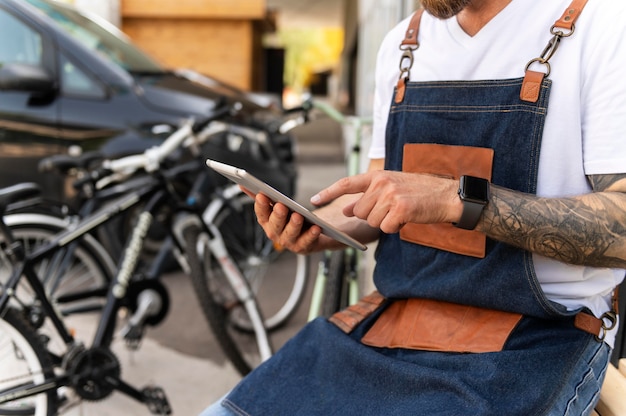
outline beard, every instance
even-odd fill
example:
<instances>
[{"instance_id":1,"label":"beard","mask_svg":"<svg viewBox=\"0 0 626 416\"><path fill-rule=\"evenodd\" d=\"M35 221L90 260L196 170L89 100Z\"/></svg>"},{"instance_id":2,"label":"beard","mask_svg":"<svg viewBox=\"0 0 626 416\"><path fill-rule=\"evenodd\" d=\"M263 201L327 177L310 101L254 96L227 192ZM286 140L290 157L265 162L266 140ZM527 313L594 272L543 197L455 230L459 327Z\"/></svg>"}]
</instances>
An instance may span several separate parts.
<instances>
[{"instance_id":1,"label":"beard","mask_svg":"<svg viewBox=\"0 0 626 416\"><path fill-rule=\"evenodd\" d=\"M433 16L440 19L447 19L456 15L468 5L473 0L419 0L424 10Z\"/></svg>"}]
</instances>

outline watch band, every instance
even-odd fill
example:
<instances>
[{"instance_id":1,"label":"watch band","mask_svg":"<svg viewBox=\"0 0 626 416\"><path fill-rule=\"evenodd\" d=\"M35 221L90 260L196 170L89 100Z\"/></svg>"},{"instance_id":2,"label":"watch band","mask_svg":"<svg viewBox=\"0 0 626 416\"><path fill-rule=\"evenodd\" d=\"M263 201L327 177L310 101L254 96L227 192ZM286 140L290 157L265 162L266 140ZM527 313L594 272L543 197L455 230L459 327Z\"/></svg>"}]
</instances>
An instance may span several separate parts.
<instances>
[{"instance_id":1,"label":"watch band","mask_svg":"<svg viewBox=\"0 0 626 416\"><path fill-rule=\"evenodd\" d=\"M474 230L479 221L485 206L486 205L478 203L467 201L463 201L463 211L459 222L454 224L456 227L464 229L470 230Z\"/></svg>"},{"instance_id":2,"label":"watch band","mask_svg":"<svg viewBox=\"0 0 626 416\"><path fill-rule=\"evenodd\" d=\"M463 211L459 222L454 224L456 227L469 230L474 230L479 221L483 211L489 200L489 180L465 175L460 178L458 194L463 204Z\"/></svg>"}]
</instances>

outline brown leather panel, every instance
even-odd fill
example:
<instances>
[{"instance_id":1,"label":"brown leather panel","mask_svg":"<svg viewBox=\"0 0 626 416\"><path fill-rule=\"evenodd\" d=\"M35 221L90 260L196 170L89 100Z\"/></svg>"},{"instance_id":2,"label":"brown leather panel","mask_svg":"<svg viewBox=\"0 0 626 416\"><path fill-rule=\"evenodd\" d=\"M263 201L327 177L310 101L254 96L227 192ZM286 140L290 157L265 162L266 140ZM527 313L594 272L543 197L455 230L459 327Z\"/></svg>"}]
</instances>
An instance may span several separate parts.
<instances>
[{"instance_id":1,"label":"brown leather panel","mask_svg":"<svg viewBox=\"0 0 626 416\"><path fill-rule=\"evenodd\" d=\"M545 73L535 71L527 70L523 81L522 86L520 93L520 99L524 101L529 102L536 103L539 97L543 80L545 76Z\"/></svg>"},{"instance_id":2,"label":"brown leather panel","mask_svg":"<svg viewBox=\"0 0 626 416\"><path fill-rule=\"evenodd\" d=\"M349 333L360 323L378 309L385 299L379 292L375 291L361 299L356 304L352 305L347 308L332 315L329 319L329 321L337 326L345 333Z\"/></svg>"},{"instance_id":3,"label":"brown leather panel","mask_svg":"<svg viewBox=\"0 0 626 416\"><path fill-rule=\"evenodd\" d=\"M385 310L362 339L363 344L384 348L399 348L436 351L470 353L477 353L501 351L510 334L519 322L523 315L514 313L491 310L439 301L423 299L396 300Z\"/></svg>"},{"instance_id":4,"label":"brown leather panel","mask_svg":"<svg viewBox=\"0 0 626 416\"><path fill-rule=\"evenodd\" d=\"M463 146L457 146L434 144L406 144L404 148L403 161L403 172L423 173L458 179L463 175L475 176L491 180L492 166L494 153L493 149ZM486 235L478 231L460 229L448 223L436 224L418 224L408 223L400 230L400 236L402 240L459 254L481 258L485 257Z\"/></svg>"},{"instance_id":5,"label":"brown leather panel","mask_svg":"<svg viewBox=\"0 0 626 416\"><path fill-rule=\"evenodd\" d=\"M403 100L405 95L407 78L400 78L398 81L396 89L396 94L394 100L396 104L400 104Z\"/></svg>"}]
</instances>

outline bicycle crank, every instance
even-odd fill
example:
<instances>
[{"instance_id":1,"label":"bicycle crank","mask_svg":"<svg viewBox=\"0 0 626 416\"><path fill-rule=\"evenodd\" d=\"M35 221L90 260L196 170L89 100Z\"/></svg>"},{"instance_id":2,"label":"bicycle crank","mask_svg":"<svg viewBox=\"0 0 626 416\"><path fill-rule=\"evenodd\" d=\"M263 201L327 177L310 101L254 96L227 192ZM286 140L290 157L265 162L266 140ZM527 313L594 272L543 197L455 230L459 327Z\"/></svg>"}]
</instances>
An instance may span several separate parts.
<instances>
[{"instance_id":1,"label":"bicycle crank","mask_svg":"<svg viewBox=\"0 0 626 416\"><path fill-rule=\"evenodd\" d=\"M72 355L68 360L65 367L70 381L70 385L81 398L90 401L97 401L105 398L111 394L116 387L112 380L118 380L121 372L120 363L114 354L109 350L102 348L84 349Z\"/></svg>"},{"instance_id":2,"label":"bicycle crank","mask_svg":"<svg viewBox=\"0 0 626 416\"><path fill-rule=\"evenodd\" d=\"M167 315L169 308L169 296L165 287L158 280L141 280L136 282L132 282L129 288L127 295L128 307L132 314L120 332L124 339L129 349L138 349L143 335L145 326L148 325L154 326L160 323Z\"/></svg>"}]
</instances>

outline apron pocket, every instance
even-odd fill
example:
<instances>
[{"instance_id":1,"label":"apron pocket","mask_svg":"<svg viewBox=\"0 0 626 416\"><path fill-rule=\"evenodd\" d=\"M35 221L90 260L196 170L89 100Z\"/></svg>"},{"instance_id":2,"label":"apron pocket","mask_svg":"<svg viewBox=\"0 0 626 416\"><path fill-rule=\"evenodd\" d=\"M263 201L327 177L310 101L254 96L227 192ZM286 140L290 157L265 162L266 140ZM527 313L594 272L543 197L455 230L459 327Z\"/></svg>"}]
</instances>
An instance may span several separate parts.
<instances>
[{"instance_id":1,"label":"apron pocket","mask_svg":"<svg viewBox=\"0 0 626 416\"><path fill-rule=\"evenodd\" d=\"M522 318L521 314L506 312L425 299L395 300L385 309L362 339L362 343L373 347L390 348L399 348L445 352L478 353L501 351L510 334Z\"/></svg>"}]
</instances>

